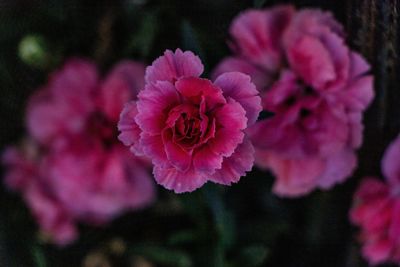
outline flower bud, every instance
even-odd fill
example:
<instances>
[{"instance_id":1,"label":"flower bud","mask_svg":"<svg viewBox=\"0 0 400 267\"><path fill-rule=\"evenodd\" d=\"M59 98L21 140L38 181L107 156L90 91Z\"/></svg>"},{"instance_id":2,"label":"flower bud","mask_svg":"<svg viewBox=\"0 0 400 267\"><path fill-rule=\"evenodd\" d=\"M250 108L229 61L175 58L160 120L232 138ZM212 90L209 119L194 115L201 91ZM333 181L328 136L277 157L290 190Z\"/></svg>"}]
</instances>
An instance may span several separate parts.
<instances>
[{"instance_id":1,"label":"flower bud","mask_svg":"<svg viewBox=\"0 0 400 267\"><path fill-rule=\"evenodd\" d=\"M57 55L53 55L48 42L43 36L35 34L25 36L21 41L20 40L18 51L19 56L22 61L26 64L32 67L40 69L46 69L50 67L54 63L58 57Z\"/></svg>"}]
</instances>

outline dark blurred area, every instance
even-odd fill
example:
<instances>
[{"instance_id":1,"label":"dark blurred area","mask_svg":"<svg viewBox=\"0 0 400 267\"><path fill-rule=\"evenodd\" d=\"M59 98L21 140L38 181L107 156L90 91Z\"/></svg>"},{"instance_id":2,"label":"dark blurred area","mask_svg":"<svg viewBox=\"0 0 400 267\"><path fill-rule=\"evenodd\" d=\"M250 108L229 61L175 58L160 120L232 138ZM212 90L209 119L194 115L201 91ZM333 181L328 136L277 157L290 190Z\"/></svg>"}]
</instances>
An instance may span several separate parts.
<instances>
[{"instance_id":1,"label":"dark blurred area","mask_svg":"<svg viewBox=\"0 0 400 267\"><path fill-rule=\"evenodd\" d=\"M105 227L80 226L80 239L71 246L60 248L47 244L45 238L37 233L37 227L28 210L19 196L1 187L0 214L0 266L28 266L141 267L162 266L187 267L192 266L223 267L248 266L291 267L356 267L367 266L360 254L360 247L356 240L356 231L348 223L348 212L354 190L361 177L368 175L380 175L380 159L384 149L400 130L400 92L397 87L399 83L399 5L397 1L360 0L340 1L318 0L291 1L251 0L181 0L71 1L0 0L0 150L11 144L16 144L24 134L24 117L26 100L39 86L45 83L48 74L70 56L80 56L93 59L104 73L119 59L128 58L150 63L166 49L181 48L191 50L199 54L206 67L206 75L229 51L226 41L230 22L240 11L253 7L265 7L288 2L298 7L313 7L331 11L345 27L350 45L364 55L374 68L376 98L365 117L365 133L364 146L359 152L359 167L353 178L327 192L316 191L306 197L295 199L282 199L270 193L273 178L270 174L256 169L230 188L209 184L193 193L177 195L159 187L158 200L154 206L144 211L126 214Z\"/></svg>"}]
</instances>

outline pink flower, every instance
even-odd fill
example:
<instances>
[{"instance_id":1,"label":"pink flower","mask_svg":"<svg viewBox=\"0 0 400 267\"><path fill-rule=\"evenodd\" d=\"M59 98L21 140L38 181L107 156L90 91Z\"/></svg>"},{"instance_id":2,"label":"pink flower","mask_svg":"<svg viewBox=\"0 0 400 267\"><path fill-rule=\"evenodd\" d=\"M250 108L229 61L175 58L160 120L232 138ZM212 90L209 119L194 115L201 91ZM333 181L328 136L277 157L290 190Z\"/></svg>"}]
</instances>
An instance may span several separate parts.
<instances>
[{"instance_id":1,"label":"pink flower","mask_svg":"<svg viewBox=\"0 0 400 267\"><path fill-rule=\"evenodd\" d=\"M270 169L275 175L277 179L273 189L275 193L284 196L301 196L317 188L327 189L349 177L358 163L355 151L362 143L362 113L373 99L372 76L364 74L369 70L369 66L360 55L350 50L344 42L342 26L330 14L314 9L305 9L297 11L291 6L279 6L270 9L245 11L234 20L230 29L232 38L231 47L236 55L224 59L213 72L214 77L226 71L241 71L251 76L262 96L263 109L269 116L253 125L248 132L255 147L256 163L261 167Z\"/></svg>"},{"instance_id":2,"label":"pink flower","mask_svg":"<svg viewBox=\"0 0 400 267\"><path fill-rule=\"evenodd\" d=\"M359 239L363 246L362 251L363 255L370 263L374 265L387 262L400 263L400 188L400 169L399 165L400 143L400 137L398 137L389 147L386 151L382 163L383 172L386 179L386 183L374 178L368 178L363 181L354 196L353 206L350 212L350 221L361 228Z\"/></svg>"},{"instance_id":3,"label":"pink flower","mask_svg":"<svg viewBox=\"0 0 400 267\"><path fill-rule=\"evenodd\" d=\"M246 172L251 170L253 163L253 148L250 142L246 139L244 131L247 127L255 122L261 109L261 100L255 87L248 76L237 72L226 73L219 76L214 83L206 79L198 78L203 71L203 66L199 58L190 52L183 52L178 49L174 52L168 50L147 68L145 78L146 84L144 90L139 93L138 100L128 103L121 115L119 126L120 134L119 138L126 145L131 146L131 150L138 155L144 155L151 159L154 165L153 173L157 182L166 188L173 190L177 193L192 191L202 186L205 182L210 181L226 185L237 182Z\"/></svg>"},{"instance_id":4,"label":"pink flower","mask_svg":"<svg viewBox=\"0 0 400 267\"><path fill-rule=\"evenodd\" d=\"M144 83L144 67L138 63L127 61L119 63L104 80L99 80L95 66L89 62L79 59L71 59L50 77L49 83L33 95L28 104L27 117L28 130L30 135L29 142L22 145L20 149L16 148L8 148L3 155L3 162L8 168L5 178L6 184L11 188L22 193L24 198L38 222L43 232L50 236L55 243L62 245L72 242L78 235L75 222L84 222L97 225L106 223L127 210L134 210L147 206L154 200L155 192L153 184L147 171L147 161L129 154L117 138L117 124L119 116L125 102L135 98Z\"/></svg>"}]
</instances>

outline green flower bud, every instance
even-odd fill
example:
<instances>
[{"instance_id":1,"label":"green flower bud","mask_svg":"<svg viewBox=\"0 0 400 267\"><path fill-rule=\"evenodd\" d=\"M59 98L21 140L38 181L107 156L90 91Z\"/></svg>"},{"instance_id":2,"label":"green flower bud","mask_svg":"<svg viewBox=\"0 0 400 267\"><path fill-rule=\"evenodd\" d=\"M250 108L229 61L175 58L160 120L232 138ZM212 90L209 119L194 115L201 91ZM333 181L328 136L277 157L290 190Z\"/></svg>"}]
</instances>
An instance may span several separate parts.
<instances>
[{"instance_id":1,"label":"green flower bud","mask_svg":"<svg viewBox=\"0 0 400 267\"><path fill-rule=\"evenodd\" d=\"M55 59L59 58L59 55L52 55L51 47L46 39L42 36L35 34L31 35L26 35L20 42L18 52L20 59L26 64L32 67L44 70L50 68L57 60Z\"/></svg>"}]
</instances>

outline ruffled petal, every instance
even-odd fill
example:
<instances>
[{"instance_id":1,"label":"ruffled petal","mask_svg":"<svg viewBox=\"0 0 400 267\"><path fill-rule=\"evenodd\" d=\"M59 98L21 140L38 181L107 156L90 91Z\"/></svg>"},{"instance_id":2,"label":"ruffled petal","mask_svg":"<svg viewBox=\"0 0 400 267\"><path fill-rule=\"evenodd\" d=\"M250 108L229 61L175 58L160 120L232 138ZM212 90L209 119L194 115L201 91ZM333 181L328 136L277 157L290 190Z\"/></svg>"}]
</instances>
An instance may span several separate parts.
<instances>
[{"instance_id":1,"label":"ruffled petal","mask_svg":"<svg viewBox=\"0 0 400 267\"><path fill-rule=\"evenodd\" d=\"M325 167L324 161L318 158L288 159L283 158L279 155L261 150L256 154L258 163L259 162L270 169L276 178L273 188L273 192L278 195L284 197L298 197L306 194L313 190L317 185L317 180L323 171Z\"/></svg>"},{"instance_id":2,"label":"ruffled petal","mask_svg":"<svg viewBox=\"0 0 400 267\"><path fill-rule=\"evenodd\" d=\"M185 172L180 172L176 169L172 167L163 168L163 167L156 165L153 170L153 173L157 182L158 183L168 189L172 190L176 193L192 192L196 189L201 187L207 180L206 176L196 171L192 168Z\"/></svg>"},{"instance_id":3,"label":"ruffled petal","mask_svg":"<svg viewBox=\"0 0 400 267\"><path fill-rule=\"evenodd\" d=\"M181 95L194 104L199 105L204 97L207 106L206 109L209 110L214 108L215 106L227 103L222 93L221 89L213 84L208 80L199 78L191 77L189 78L184 78L180 79L175 83L176 89Z\"/></svg>"},{"instance_id":4,"label":"ruffled petal","mask_svg":"<svg viewBox=\"0 0 400 267\"><path fill-rule=\"evenodd\" d=\"M141 131L135 120L135 118L138 113L135 100L127 103L121 113L119 122L118 123L118 129L120 132L118 138L124 145L129 146L131 151L135 154L139 156L143 155L143 152L139 142L140 136Z\"/></svg>"},{"instance_id":5,"label":"ruffled petal","mask_svg":"<svg viewBox=\"0 0 400 267\"><path fill-rule=\"evenodd\" d=\"M222 89L225 98L231 98L238 102L243 107L246 112L246 116L248 120L248 125L252 125L257 120L258 116L262 109L261 102L261 98L259 97L257 89L251 81L249 76L243 74L238 72L232 72L228 73L225 73L221 75L215 80L214 84Z\"/></svg>"},{"instance_id":6,"label":"ruffled petal","mask_svg":"<svg viewBox=\"0 0 400 267\"><path fill-rule=\"evenodd\" d=\"M77 230L73 222L72 218L58 201L45 193L35 181L25 192L24 197L34 216L38 222L41 229L46 235L48 235L53 242L60 246L64 246L69 244L75 240L78 236Z\"/></svg>"},{"instance_id":7,"label":"ruffled petal","mask_svg":"<svg viewBox=\"0 0 400 267\"><path fill-rule=\"evenodd\" d=\"M155 84L148 84L145 89L139 93L137 104L138 114L135 119L140 128L145 132L152 134L160 134L163 129L164 129L168 114L170 108L172 108L180 103L179 95L174 86L174 85L169 82L158 82Z\"/></svg>"},{"instance_id":8,"label":"ruffled petal","mask_svg":"<svg viewBox=\"0 0 400 267\"><path fill-rule=\"evenodd\" d=\"M178 79L182 77L199 77L202 73L204 68L199 57L188 51L183 52L183 51L177 48L175 52L168 50L164 51L164 55L156 59L151 66L147 67L145 77L146 83L155 83L159 81L168 81L174 83Z\"/></svg>"},{"instance_id":9,"label":"ruffled petal","mask_svg":"<svg viewBox=\"0 0 400 267\"><path fill-rule=\"evenodd\" d=\"M400 188L400 167L399 163L400 155L400 137L397 137L389 146L386 150L382 160L382 169L385 176L389 183L393 186L397 188Z\"/></svg>"},{"instance_id":10,"label":"ruffled petal","mask_svg":"<svg viewBox=\"0 0 400 267\"><path fill-rule=\"evenodd\" d=\"M239 181L241 176L245 176L247 172L251 171L254 161L254 148L249 140L245 139L242 144L239 145L231 156L227 158L224 158L221 168L217 170L214 174L209 177L209 180L213 182L225 185L230 185Z\"/></svg>"},{"instance_id":11,"label":"ruffled petal","mask_svg":"<svg viewBox=\"0 0 400 267\"><path fill-rule=\"evenodd\" d=\"M136 99L137 95L144 87L144 78L145 68L143 64L126 60L115 66L105 80L100 89L98 101L98 106L111 121L117 121L120 113L125 103L132 99Z\"/></svg>"},{"instance_id":12,"label":"ruffled petal","mask_svg":"<svg viewBox=\"0 0 400 267\"><path fill-rule=\"evenodd\" d=\"M294 10L292 6L278 6L278 7L263 11L259 10L249 10L242 13L233 21L230 29L230 33L234 40L233 46L241 56L262 67L269 71L275 71L281 63L281 46L280 42L281 36L288 23L290 22Z\"/></svg>"},{"instance_id":13,"label":"ruffled petal","mask_svg":"<svg viewBox=\"0 0 400 267\"><path fill-rule=\"evenodd\" d=\"M300 75L307 85L310 85L317 89L326 88L328 83L332 82L337 78L334 65L329 52L319 39L312 36L303 36L291 44L287 49L287 53L291 68Z\"/></svg>"},{"instance_id":14,"label":"ruffled petal","mask_svg":"<svg viewBox=\"0 0 400 267\"><path fill-rule=\"evenodd\" d=\"M153 164L158 165L164 166L164 165L168 164L168 159L165 151L164 146L161 135L151 135L144 133L141 134L140 145L145 155L152 160Z\"/></svg>"},{"instance_id":15,"label":"ruffled petal","mask_svg":"<svg viewBox=\"0 0 400 267\"><path fill-rule=\"evenodd\" d=\"M88 116L91 110L94 106L92 101L84 96L83 95L81 101L74 101L62 98L55 98L50 90L46 89L41 89L30 98L27 109L27 125L29 133L40 142L47 145L52 141L65 135L82 133L85 129Z\"/></svg>"},{"instance_id":16,"label":"ruffled petal","mask_svg":"<svg viewBox=\"0 0 400 267\"><path fill-rule=\"evenodd\" d=\"M205 145L200 148L196 150L193 156L193 166L196 171L208 174L212 174L214 173L216 169L220 169L222 165L223 157L222 155L214 153L213 149L208 145Z\"/></svg>"},{"instance_id":17,"label":"ruffled petal","mask_svg":"<svg viewBox=\"0 0 400 267\"><path fill-rule=\"evenodd\" d=\"M163 132L162 136L165 152L170 164L176 168L180 171L183 172L187 171L190 167L192 162L192 156L190 152L186 151L180 147L180 146L173 142L173 139L172 134L170 129L165 129Z\"/></svg>"},{"instance_id":18,"label":"ruffled petal","mask_svg":"<svg viewBox=\"0 0 400 267\"><path fill-rule=\"evenodd\" d=\"M232 99L230 99L228 103L216 111L215 117L217 122L219 125L215 133L215 137L209 140L208 144L214 153L225 156L230 156L234 151L238 144L242 143L244 136L242 130L246 128L247 120L245 116L245 112L241 105Z\"/></svg>"},{"instance_id":19,"label":"ruffled petal","mask_svg":"<svg viewBox=\"0 0 400 267\"><path fill-rule=\"evenodd\" d=\"M357 165L357 157L354 151L350 149L345 149L338 153L334 154L330 156L326 159L326 165L325 169L323 173L320 177L318 183L320 188L328 189L335 185L335 184L343 182L347 178L351 176Z\"/></svg>"},{"instance_id":20,"label":"ruffled petal","mask_svg":"<svg viewBox=\"0 0 400 267\"><path fill-rule=\"evenodd\" d=\"M350 83L346 90L338 92L341 101L345 103L347 107L353 111L363 111L367 108L374 98L375 94L373 88L373 80L374 80L372 76L368 75L360 78Z\"/></svg>"},{"instance_id":21,"label":"ruffled petal","mask_svg":"<svg viewBox=\"0 0 400 267\"><path fill-rule=\"evenodd\" d=\"M255 84L256 88L261 92L265 90L267 86L269 86L273 81L273 73L270 73L266 70L253 64L242 58L236 57L227 57L221 61L213 71L211 75L212 80L215 80L219 76L227 72L240 72L248 75L251 77L251 81Z\"/></svg>"}]
</instances>

